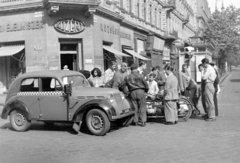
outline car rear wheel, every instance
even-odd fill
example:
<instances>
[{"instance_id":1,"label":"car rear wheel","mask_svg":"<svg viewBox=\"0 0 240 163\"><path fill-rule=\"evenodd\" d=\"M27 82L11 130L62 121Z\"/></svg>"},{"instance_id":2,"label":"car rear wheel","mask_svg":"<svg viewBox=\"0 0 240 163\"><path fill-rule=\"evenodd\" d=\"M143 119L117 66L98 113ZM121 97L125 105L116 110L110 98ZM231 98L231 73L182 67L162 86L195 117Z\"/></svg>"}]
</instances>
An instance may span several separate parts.
<instances>
[{"instance_id":1,"label":"car rear wheel","mask_svg":"<svg viewBox=\"0 0 240 163\"><path fill-rule=\"evenodd\" d=\"M90 132L95 135L100 136L104 135L109 131L110 127L110 122L106 114L102 111L98 109L93 109L88 112L86 118L86 124Z\"/></svg>"},{"instance_id":2,"label":"car rear wheel","mask_svg":"<svg viewBox=\"0 0 240 163\"><path fill-rule=\"evenodd\" d=\"M24 111L20 110L15 110L11 112L10 117L10 122L13 129L20 132L28 130L30 128L31 122L27 120L26 115L26 113Z\"/></svg>"}]
</instances>

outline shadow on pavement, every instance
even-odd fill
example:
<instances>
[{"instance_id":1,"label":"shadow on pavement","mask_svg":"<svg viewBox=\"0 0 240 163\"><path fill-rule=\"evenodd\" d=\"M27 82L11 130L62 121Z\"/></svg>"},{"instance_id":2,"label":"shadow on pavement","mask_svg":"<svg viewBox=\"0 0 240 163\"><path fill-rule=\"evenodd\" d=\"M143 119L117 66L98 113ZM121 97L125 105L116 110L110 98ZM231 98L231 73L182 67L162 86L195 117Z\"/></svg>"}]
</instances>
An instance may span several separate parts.
<instances>
[{"instance_id":1,"label":"shadow on pavement","mask_svg":"<svg viewBox=\"0 0 240 163\"><path fill-rule=\"evenodd\" d=\"M52 123L36 122L32 122L31 124L30 131L52 131L67 132L73 135L78 135L78 134L72 127L73 124L71 123ZM85 124L82 125L80 132L81 134L92 135L88 130ZM10 122L8 122L0 126L0 129L8 129L12 131L14 131L11 126ZM112 125L110 129L109 133L118 130L123 127L120 127L116 125Z\"/></svg>"},{"instance_id":2,"label":"shadow on pavement","mask_svg":"<svg viewBox=\"0 0 240 163\"><path fill-rule=\"evenodd\" d=\"M231 82L240 82L240 79L230 79Z\"/></svg>"}]
</instances>

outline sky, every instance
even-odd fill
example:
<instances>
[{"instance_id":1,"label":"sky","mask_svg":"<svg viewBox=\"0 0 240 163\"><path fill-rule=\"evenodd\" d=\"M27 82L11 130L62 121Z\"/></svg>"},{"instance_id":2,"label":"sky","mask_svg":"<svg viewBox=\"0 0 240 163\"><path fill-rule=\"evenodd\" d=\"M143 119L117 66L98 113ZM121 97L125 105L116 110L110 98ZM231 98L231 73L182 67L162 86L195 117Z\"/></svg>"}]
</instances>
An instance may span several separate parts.
<instances>
[{"instance_id":1,"label":"sky","mask_svg":"<svg viewBox=\"0 0 240 163\"><path fill-rule=\"evenodd\" d=\"M232 4L233 5L238 8L240 8L240 0L223 0L218 0L218 3L221 7L222 5L222 1L223 1L224 7L226 7ZM214 12L215 8L215 6L216 0L208 0L209 6L211 10L211 12Z\"/></svg>"}]
</instances>

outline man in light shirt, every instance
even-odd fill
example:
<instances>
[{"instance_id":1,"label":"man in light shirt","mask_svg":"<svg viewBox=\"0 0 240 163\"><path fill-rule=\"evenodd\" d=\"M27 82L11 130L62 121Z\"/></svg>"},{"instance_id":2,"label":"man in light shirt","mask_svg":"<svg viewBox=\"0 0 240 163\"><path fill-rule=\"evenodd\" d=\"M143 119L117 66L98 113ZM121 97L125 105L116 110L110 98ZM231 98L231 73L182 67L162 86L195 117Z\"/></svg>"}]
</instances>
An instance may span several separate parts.
<instances>
[{"instance_id":1,"label":"man in light shirt","mask_svg":"<svg viewBox=\"0 0 240 163\"><path fill-rule=\"evenodd\" d=\"M146 80L147 78L144 71L146 70L147 66L147 65L144 61L140 61L139 65L138 70L141 76Z\"/></svg>"},{"instance_id":2,"label":"man in light shirt","mask_svg":"<svg viewBox=\"0 0 240 163\"><path fill-rule=\"evenodd\" d=\"M110 67L104 72L104 77L103 84L105 84L112 79L115 73L115 70L117 65L115 61L111 61Z\"/></svg>"},{"instance_id":3,"label":"man in light shirt","mask_svg":"<svg viewBox=\"0 0 240 163\"><path fill-rule=\"evenodd\" d=\"M158 94L159 90L157 82L154 80L156 76L156 74L152 73L150 74L149 75L149 81L147 81L149 88L148 92L147 93L147 97L149 97L153 100L154 100L156 95Z\"/></svg>"},{"instance_id":4,"label":"man in light shirt","mask_svg":"<svg viewBox=\"0 0 240 163\"><path fill-rule=\"evenodd\" d=\"M213 99L215 91L214 84L215 79L216 77L216 73L214 68L209 64L209 60L207 58L203 58L205 59L202 59L202 63L205 69L202 74L202 80L205 80L205 90L204 88L205 101L207 113L206 121L214 121L216 120L215 111L214 101Z\"/></svg>"}]
</instances>

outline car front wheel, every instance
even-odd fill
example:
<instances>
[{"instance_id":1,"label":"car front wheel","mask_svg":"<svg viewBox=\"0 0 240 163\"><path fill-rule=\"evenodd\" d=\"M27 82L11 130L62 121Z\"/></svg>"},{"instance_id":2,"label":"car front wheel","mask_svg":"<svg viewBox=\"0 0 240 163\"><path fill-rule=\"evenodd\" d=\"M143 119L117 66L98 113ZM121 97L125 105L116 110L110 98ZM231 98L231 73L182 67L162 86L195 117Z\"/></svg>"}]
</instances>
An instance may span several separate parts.
<instances>
[{"instance_id":1,"label":"car front wheel","mask_svg":"<svg viewBox=\"0 0 240 163\"><path fill-rule=\"evenodd\" d=\"M30 128L31 122L27 120L26 115L26 113L24 111L20 110L15 110L11 112L10 117L10 122L13 129L17 131L25 131L29 129Z\"/></svg>"},{"instance_id":2,"label":"car front wheel","mask_svg":"<svg viewBox=\"0 0 240 163\"><path fill-rule=\"evenodd\" d=\"M104 135L109 131L110 127L110 122L106 114L102 111L98 109L93 109L88 112L86 118L86 124L90 132L95 135L100 136Z\"/></svg>"}]
</instances>

